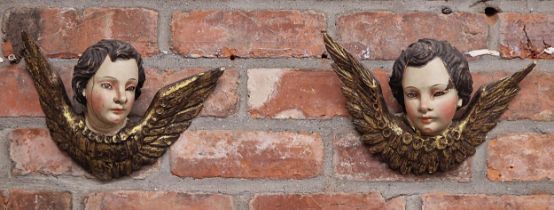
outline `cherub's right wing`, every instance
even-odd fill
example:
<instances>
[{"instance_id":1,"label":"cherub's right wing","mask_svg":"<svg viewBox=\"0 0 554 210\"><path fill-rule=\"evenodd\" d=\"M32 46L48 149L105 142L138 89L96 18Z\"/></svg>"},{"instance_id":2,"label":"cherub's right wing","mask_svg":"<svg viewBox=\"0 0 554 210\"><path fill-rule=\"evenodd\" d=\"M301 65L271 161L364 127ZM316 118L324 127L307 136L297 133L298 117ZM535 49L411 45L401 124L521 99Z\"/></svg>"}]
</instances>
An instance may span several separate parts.
<instances>
[{"instance_id":1,"label":"cherub's right wing","mask_svg":"<svg viewBox=\"0 0 554 210\"><path fill-rule=\"evenodd\" d=\"M375 78L373 74L368 70L356 59L341 46L333 40L325 33L323 33L326 48L330 56L334 62L333 67L343 84L342 89L343 94L347 99L347 108L352 118L354 126L361 135L362 141L369 146L370 153L381 153L381 157L385 159L384 161L388 162L390 167L394 169L398 169L402 163L401 156L394 150L398 150L402 146L400 142L401 137L404 132L399 125L402 121L390 113L385 102L379 82Z\"/></svg>"}]
</instances>

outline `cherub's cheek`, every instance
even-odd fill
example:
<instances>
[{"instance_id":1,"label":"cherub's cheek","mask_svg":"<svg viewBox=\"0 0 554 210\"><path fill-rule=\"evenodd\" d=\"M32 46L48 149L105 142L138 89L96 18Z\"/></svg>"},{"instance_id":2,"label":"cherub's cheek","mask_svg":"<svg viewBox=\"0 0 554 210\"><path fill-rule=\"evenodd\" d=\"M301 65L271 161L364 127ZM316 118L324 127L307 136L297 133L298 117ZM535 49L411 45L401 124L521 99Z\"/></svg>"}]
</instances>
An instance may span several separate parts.
<instances>
[{"instance_id":1,"label":"cherub's cheek","mask_svg":"<svg viewBox=\"0 0 554 210\"><path fill-rule=\"evenodd\" d=\"M439 106L438 113L444 121L451 121L454 115L455 115L457 104L458 99L456 98L451 98L453 99L448 99L443 103Z\"/></svg>"},{"instance_id":2,"label":"cherub's cheek","mask_svg":"<svg viewBox=\"0 0 554 210\"><path fill-rule=\"evenodd\" d=\"M407 114L409 119L413 122L415 120L416 116L417 110L415 109L413 104L405 103L406 114Z\"/></svg>"},{"instance_id":3,"label":"cherub's cheek","mask_svg":"<svg viewBox=\"0 0 554 210\"><path fill-rule=\"evenodd\" d=\"M91 99L91 105L94 110L99 114L104 110L108 107L107 106L105 102L106 98L99 94L93 94L93 96Z\"/></svg>"},{"instance_id":4,"label":"cherub's cheek","mask_svg":"<svg viewBox=\"0 0 554 210\"><path fill-rule=\"evenodd\" d=\"M132 108L132 107L135 101L135 95L133 94L128 94L127 96L126 94L127 100L127 101L126 105L130 107L128 108Z\"/></svg>"}]
</instances>

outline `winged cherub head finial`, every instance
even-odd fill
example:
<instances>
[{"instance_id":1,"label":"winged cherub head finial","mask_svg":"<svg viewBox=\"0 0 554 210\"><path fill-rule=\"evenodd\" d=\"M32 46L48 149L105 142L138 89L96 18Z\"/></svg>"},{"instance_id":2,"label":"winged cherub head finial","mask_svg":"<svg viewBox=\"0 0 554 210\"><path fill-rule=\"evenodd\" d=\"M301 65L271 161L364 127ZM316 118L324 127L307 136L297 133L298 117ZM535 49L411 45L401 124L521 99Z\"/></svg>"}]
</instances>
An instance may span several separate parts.
<instances>
[{"instance_id":1,"label":"winged cherub head finial","mask_svg":"<svg viewBox=\"0 0 554 210\"><path fill-rule=\"evenodd\" d=\"M469 102L472 91L472 80L467 61L461 53L447 42L430 39L421 39L412 44L405 50L401 54L396 60L393 66L393 71L389 81L392 92L394 96L401 106L407 118L408 123L418 131L425 135L438 135L450 125L457 109L465 105Z\"/></svg>"},{"instance_id":2,"label":"winged cherub head finial","mask_svg":"<svg viewBox=\"0 0 554 210\"><path fill-rule=\"evenodd\" d=\"M395 115L389 112L379 82L371 71L367 70L361 63L328 35L323 33L326 48L333 62L332 67L343 84L342 91L347 100L346 106L352 118L352 123L360 135L360 140L367 146L370 153L376 155L392 169L404 174L430 174L440 171L447 171L453 169L475 153L475 148L486 140L486 134L495 127L502 113L507 110L509 102L517 95L519 82L532 71L536 64L532 63L523 70L501 79L480 87L470 101L469 97L472 91L472 82L467 63L462 54L446 42L427 39L422 39L408 47L395 62L389 84L394 95L405 111L407 117ZM455 111L462 114L452 121ZM463 110L456 110L463 105Z\"/></svg>"},{"instance_id":3,"label":"winged cherub head finial","mask_svg":"<svg viewBox=\"0 0 554 210\"><path fill-rule=\"evenodd\" d=\"M112 135L116 133L125 126L128 114L132 108L135 99L139 97L145 80L145 75L140 54L129 44L125 42L117 40L102 40L85 50L74 69L72 84L76 101L86 106L85 119L87 127L98 133Z\"/></svg>"}]
</instances>

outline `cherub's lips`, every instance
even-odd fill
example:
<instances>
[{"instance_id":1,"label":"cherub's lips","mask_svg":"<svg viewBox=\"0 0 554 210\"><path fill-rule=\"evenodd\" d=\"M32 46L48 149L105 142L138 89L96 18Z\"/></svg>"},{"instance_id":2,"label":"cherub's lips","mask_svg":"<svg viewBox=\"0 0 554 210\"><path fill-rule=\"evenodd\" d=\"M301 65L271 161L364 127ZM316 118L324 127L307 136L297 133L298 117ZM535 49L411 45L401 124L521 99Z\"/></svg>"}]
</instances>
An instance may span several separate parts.
<instances>
[{"instance_id":1,"label":"cherub's lips","mask_svg":"<svg viewBox=\"0 0 554 210\"><path fill-rule=\"evenodd\" d=\"M120 114L124 113L125 111L125 109L119 108L113 108L115 109L110 109L113 113Z\"/></svg>"},{"instance_id":2,"label":"cherub's lips","mask_svg":"<svg viewBox=\"0 0 554 210\"><path fill-rule=\"evenodd\" d=\"M427 124L433 122L435 118L434 117L426 116L421 116L423 117L419 117L420 121L424 124Z\"/></svg>"}]
</instances>

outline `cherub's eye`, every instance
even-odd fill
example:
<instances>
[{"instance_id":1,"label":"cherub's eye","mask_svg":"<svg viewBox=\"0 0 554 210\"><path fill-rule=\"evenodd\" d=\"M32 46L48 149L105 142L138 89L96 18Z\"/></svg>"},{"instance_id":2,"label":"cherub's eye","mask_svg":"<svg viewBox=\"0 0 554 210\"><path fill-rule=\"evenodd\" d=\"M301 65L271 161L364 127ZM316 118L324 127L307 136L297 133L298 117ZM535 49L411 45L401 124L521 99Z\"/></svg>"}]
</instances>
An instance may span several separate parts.
<instances>
[{"instance_id":1,"label":"cherub's eye","mask_svg":"<svg viewBox=\"0 0 554 210\"><path fill-rule=\"evenodd\" d=\"M100 86L105 89L110 89L111 90L112 89L112 85L109 83L101 83Z\"/></svg>"},{"instance_id":2,"label":"cherub's eye","mask_svg":"<svg viewBox=\"0 0 554 210\"><path fill-rule=\"evenodd\" d=\"M136 88L135 86L130 86L126 88L126 91L133 91L134 92Z\"/></svg>"},{"instance_id":3,"label":"cherub's eye","mask_svg":"<svg viewBox=\"0 0 554 210\"><path fill-rule=\"evenodd\" d=\"M435 97L444 95L448 92L446 91L438 91L434 93L433 96L435 96Z\"/></svg>"},{"instance_id":4,"label":"cherub's eye","mask_svg":"<svg viewBox=\"0 0 554 210\"><path fill-rule=\"evenodd\" d=\"M417 93L415 92L406 92L405 94L407 98L416 98L417 97Z\"/></svg>"}]
</instances>

